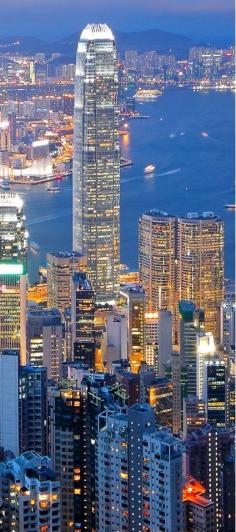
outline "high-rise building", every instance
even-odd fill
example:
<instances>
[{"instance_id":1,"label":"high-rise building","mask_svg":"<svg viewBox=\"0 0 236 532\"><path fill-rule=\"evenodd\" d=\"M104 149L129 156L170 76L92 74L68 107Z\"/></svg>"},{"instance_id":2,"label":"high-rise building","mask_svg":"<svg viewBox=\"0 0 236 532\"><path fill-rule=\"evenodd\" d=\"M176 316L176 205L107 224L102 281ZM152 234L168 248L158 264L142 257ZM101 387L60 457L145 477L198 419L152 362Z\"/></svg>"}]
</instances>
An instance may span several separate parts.
<instances>
[{"instance_id":1,"label":"high-rise building","mask_svg":"<svg viewBox=\"0 0 236 532\"><path fill-rule=\"evenodd\" d=\"M195 480L193 477L188 477L183 487L183 495L184 517L184 530L191 532L198 532L202 531L207 532L215 532L215 506L213 502L205 497L206 490L199 481Z\"/></svg>"},{"instance_id":2,"label":"high-rise building","mask_svg":"<svg viewBox=\"0 0 236 532\"><path fill-rule=\"evenodd\" d=\"M220 343L225 350L229 353L235 349L235 339L236 329L235 325L236 321L236 305L234 301L228 300L224 300L220 306Z\"/></svg>"},{"instance_id":3,"label":"high-rise building","mask_svg":"<svg viewBox=\"0 0 236 532\"><path fill-rule=\"evenodd\" d=\"M20 454L31 450L43 456L48 455L48 408L47 385L47 373L46 368L41 368L30 366L21 366L19 370L19 428Z\"/></svg>"},{"instance_id":4,"label":"high-rise building","mask_svg":"<svg viewBox=\"0 0 236 532\"><path fill-rule=\"evenodd\" d=\"M197 213L189 213L186 218L179 218L178 223L177 234L178 242L177 246L178 254L177 258L178 262L178 288L179 300L192 300L198 307L203 309L205 313L205 327L207 332L211 332L217 341L219 338L219 325L218 315L220 305L224 298L224 228L223 223L218 216L211 212L205 212L200 215Z\"/></svg>"},{"instance_id":5,"label":"high-rise building","mask_svg":"<svg viewBox=\"0 0 236 532\"><path fill-rule=\"evenodd\" d=\"M196 394L199 399L203 399L206 392L205 387L206 389L205 374L206 374L205 369L206 364L213 359L215 352L215 347L214 338L212 333L197 333L197 349L196 353L197 361L197 394Z\"/></svg>"},{"instance_id":6,"label":"high-rise building","mask_svg":"<svg viewBox=\"0 0 236 532\"><path fill-rule=\"evenodd\" d=\"M173 430L173 383L166 378L156 378L152 383L145 385L144 383L145 395L145 400L154 410L157 424L164 427L167 427Z\"/></svg>"},{"instance_id":7,"label":"high-rise building","mask_svg":"<svg viewBox=\"0 0 236 532\"><path fill-rule=\"evenodd\" d=\"M120 243L120 157L118 127L118 87L117 58L114 37L109 27L104 24L94 24L86 26L81 35L77 51L75 85L73 189L73 249L86 254L88 262L88 272L96 297L96 301L102 303L114 301L119 291Z\"/></svg>"},{"instance_id":8,"label":"high-rise building","mask_svg":"<svg viewBox=\"0 0 236 532\"><path fill-rule=\"evenodd\" d=\"M195 397L197 394L197 343L198 335L204 332L204 313L201 309L197 309L195 304L190 301L180 301L179 305L179 309L181 317L180 326L180 354L181 362L187 369L188 380L187 385L187 392L189 396Z\"/></svg>"},{"instance_id":9,"label":"high-rise building","mask_svg":"<svg viewBox=\"0 0 236 532\"><path fill-rule=\"evenodd\" d=\"M47 275L48 297L48 308L55 308L60 310L60 312L64 312L67 308L71 306L71 286L73 273L86 270L86 257L76 252L72 253L68 252L47 253Z\"/></svg>"},{"instance_id":10,"label":"high-rise building","mask_svg":"<svg viewBox=\"0 0 236 532\"><path fill-rule=\"evenodd\" d=\"M224 532L235 532L235 456L232 455L227 457L224 461L223 466L223 498L224 520L224 524L223 528Z\"/></svg>"},{"instance_id":11,"label":"high-rise building","mask_svg":"<svg viewBox=\"0 0 236 532\"><path fill-rule=\"evenodd\" d=\"M108 315L102 332L101 348L102 358L102 362L104 366L109 371L111 371L112 361L123 361L127 360L128 352L128 323L127 316L114 310L114 313Z\"/></svg>"},{"instance_id":12,"label":"high-rise building","mask_svg":"<svg viewBox=\"0 0 236 532\"><path fill-rule=\"evenodd\" d=\"M21 364L26 364L26 290L27 281L26 268L27 236L22 208L23 204L22 200L16 193L10 192L2 192L0 195L0 210L1 214L0 219L0 349L16 349L20 351L20 356Z\"/></svg>"},{"instance_id":13,"label":"high-rise building","mask_svg":"<svg viewBox=\"0 0 236 532\"><path fill-rule=\"evenodd\" d=\"M19 355L18 351L8 350L4 350L0 352L0 446L5 448L5 450L9 450L17 455L19 451L19 412L18 377Z\"/></svg>"},{"instance_id":14,"label":"high-rise building","mask_svg":"<svg viewBox=\"0 0 236 532\"><path fill-rule=\"evenodd\" d=\"M137 285L138 286L128 287L124 292L124 294L127 299L128 311L128 346L129 360L132 372L137 373L139 370L141 362L145 360L145 294L144 289Z\"/></svg>"},{"instance_id":15,"label":"high-rise building","mask_svg":"<svg viewBox=\"0 0 236 532\"><path fill-rule=\"evenodd\" d=\"M229 397L228 374L226 364L218 360L211 361L208 361L205 366L206 395L203 397L206 401L207 417L208 422L212 427L217 428L226 429L229 424Z\"/></svg>"},{"instance_id":16,"label":"high-rise building","mask_svg":"<svg viewBox=\"0 0 236 532\"><path fill-rule=\"evenodd\" d=\"M139 262L140 282L145 290L147 310L152 311L159 309L168 310L174 312L176 304L175 295L175 288L176 266L175 260L176 256L176 218L162 211L153 210L146 213L139 219Z\"/></svg>"},{"instance_id":17,"label":"high-rise building","mask_svg":"<svg viewBox=\"0 0 236 532\"><path fill-rule=\"evenodd\" d=\"M191 475L203 485L206 489L206 496L215 503L216 519L215 532L222 530L223 518L223 482L222 473L224 460L231 455L231 449L234 438L233 432L225 431L221 429L214 429L209 425L202 427L187 435L186 443L187 459L187 473Z\"/></svg>"},{"instance_id":18,"label":"high-rise building","mask_svg":"<svg viewBox=\"0 0 236 532\"><path fill-rule=\"evenodd\" d=\"M182 530L182 503L181 496L182 474L182 446L180 441L173 437L167 429L155 430L154 415L151 407L145 404L137 404L128 409L128 414L107 411L99 415L99 427L97 443L97 468L96 475L97 497L97 529L113 532L160 530L175 532Z\"/></svg>"},{"instance_id":19,"label":"high-rise building","mask_svg":"<svg viewBox=\"0 0 236 532\"><path fill-rule=\"evenodd\" d=\"M27 332L27 361L31 366L46 367L48 379L53 379L57 380L61 377L62 365L64 358L64 328L59 310L55 309L42 309L38 306L30 308L27 314L27 324L26 328Z\"/></svg>"},{"instance_id":20,"label":"high-rise building","mask_svg":"<svg viewBox=\"0 0 236 532\"><path fill-rule=\"evenodd\" d=\"M50 459L47 457L43 457L32 451L28 451L16 458L10 458L6 456L0 463L0 488L1 496L0 527L1 531L6 532L15 530L20 531L52 531L57 532L61 531L60 520L60 484L58 476L50 469Z\"/></svg>"},{"instance_id":21,"label":"high-rise building","mask_svg":"<svg viewBox=\"0 0 236 532\"><path fill-rule=\"evenodd\" d=\"M73 354L73 359L76 361L80 361L85 364L91 369L95 369L95 301L94 292L92 288L91 283L86 274L87 273L74 273L72 280L72 294L71 317L72 336Z\"/></svg>"}]
</instances>

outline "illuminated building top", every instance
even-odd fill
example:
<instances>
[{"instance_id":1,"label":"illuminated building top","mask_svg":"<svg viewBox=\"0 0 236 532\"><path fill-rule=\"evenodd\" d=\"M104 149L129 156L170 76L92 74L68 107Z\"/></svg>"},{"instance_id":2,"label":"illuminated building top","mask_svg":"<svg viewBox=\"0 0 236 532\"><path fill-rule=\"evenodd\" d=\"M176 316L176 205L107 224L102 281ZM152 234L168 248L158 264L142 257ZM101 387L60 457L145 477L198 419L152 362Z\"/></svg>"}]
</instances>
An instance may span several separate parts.
<instances>
[{"instance_id":1,"label":"illuminated building top","mask_svg":"<svg viewBox=\"0 0 236 532\"><path fill-rule=\"evenodd\" d=\"M112 32L110 28L105 24L88 24L84 29L81 34L80 40L82 41L103 40L109 40L114 41L114 37Z\"/></svg>"}]
</instances>

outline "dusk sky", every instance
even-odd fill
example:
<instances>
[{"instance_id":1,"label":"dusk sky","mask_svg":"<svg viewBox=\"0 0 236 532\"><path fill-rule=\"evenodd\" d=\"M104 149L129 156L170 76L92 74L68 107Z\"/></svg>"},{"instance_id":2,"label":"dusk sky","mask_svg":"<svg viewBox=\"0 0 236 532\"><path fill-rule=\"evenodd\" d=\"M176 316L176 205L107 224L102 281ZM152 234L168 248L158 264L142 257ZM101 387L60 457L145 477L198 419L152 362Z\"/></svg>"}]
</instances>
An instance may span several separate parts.
<instances>
[{"instance_id":1,"label":"dusk sky","mask_svg":"<svg viewBox=\"0 0 236 532\"><path fill-rule=\"evenodd\" d=\"M233 16L234 4L233 0L119 0L9 0L0 0L1 9L0 26L0 37L11 35L27 35L45 38L52 40L74 32L84 26L87 22L96 21L106 21L116 30L130 30L156 28L172 31L195 37L232 37L233 33L234 18Z\"/></svg>"}]
</instances>

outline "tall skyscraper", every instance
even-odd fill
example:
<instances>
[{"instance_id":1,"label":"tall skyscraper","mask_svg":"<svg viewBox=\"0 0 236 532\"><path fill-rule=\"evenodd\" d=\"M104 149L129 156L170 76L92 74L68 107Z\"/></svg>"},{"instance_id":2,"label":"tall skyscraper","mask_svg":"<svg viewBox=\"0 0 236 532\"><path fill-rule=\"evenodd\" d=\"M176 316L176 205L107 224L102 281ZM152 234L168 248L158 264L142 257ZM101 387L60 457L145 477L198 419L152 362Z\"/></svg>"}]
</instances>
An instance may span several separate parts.
<instances>
[{"instance_id":1,"label":"tall skyscraper","mask_svg":"<svg viewBox=\"0 0 236 532\"><path fill-rule=\"evenodd\" d=\"M17 351L9 350L3 350L0 354L0 447L2 447L13 452L14 454L18 454L19 450L19 416L18 375L19 357Z\"/></svg>"},{"instance_id":2,"label":"tall skyscraper","mask_svg":"<svg viewBox=\"0 0 236 532\"><path fill-rule=\"evenodd\" d=\"M206 401L208 423L215 428L226 429L229 423L229 397L228 374L226 365L218 360L211 361L208 361L205 366L206 395L204 398Z\"/></svg>"},{"instance_id":3,"label":"tall skyscraper","mask_svg":"<svg viewBox=\"0 0 236 532\"><path fill-rule=\"evenodd\" d=\"M145 359L145 294L144 289L137 285L138 286L129 287L122 293L127 297L128 313L128 343L129 359L132 372L138 373L141 364Z\"/></svg>"},{"instance_id":4,"label":"tall skyscraper","mask_svg":"<svg viewBox=\"0 0 236 532\"><path fill-rule=\"evenodd\" d=\"M147 310L152 311L159 309L175 311L175 276L176 266L175 262L176 254L176 218L162 211L153 210L144 214L139 221L139 261L140 281L146 293L146 298Z\"/></svg>"},{"instance_id":5,"label":"tall skyscraper","mask_svg":"<svg viewBox=\"0 0 236 532\"><path fill-rule=\"evenodd\" d=\"M22 365L26 363L26 285L27 281L26 268L27 236L22 208L23 204L22 200L16 193L10 192L5 193L0 193L0 349L16 349L20 351L20 357Z\"/></svg>"},{"instance_id":6,"label":"tall skyscraper","mask_svg":"<svg viewBox=\"0 0 236 532\"><path fill-rule=\"evenodd\" d=\"M89 366L90 369L95 369L95 307L94 292L92 288L91 283L85 273L77 273L73 275L72 284L72 302L71 313L72 335L73 355L74 361L80 361Z\"/></svg>"},{"instance_id":7,"label":"tall skyscraper","mask_svg":"<svg viewBox=\"0 0 236 532\"><path fill-rule=\"evenodd\" d=\"M60 310L60 312L64 312L67 308L71 306L71 285L73 273L86 270L86 257L79 253L61 252L47 253L47 276L48 298L48 308L55 308Z\"/></svg>"},{"instance_id":8,"label":"tall skyscraper","mask_svg":"<svg viewBox=\"0 0 236 532\"><path fill-rule=\"evenodd\" d=\"M204 313L201 309L197 309L195 304L190 301L180 301L179 305L179 309L181 317L180 326L180 355L181 363L186 366L188 379L187 382L187 392L189 396L195 397L197 394L197 348L198 344L197 342L199 333L204 332Z\"/></svg>"},{"instance_id":9,"label":"tall skyscraper","mask_svg":"<svg viewBox=\"0 0 236 532\"><path fill-rule=\"evenodd\" d=\"M217 341L219 338L219 321L218 317L220 305L224 298L224 227L223 223L218 216L211 212L203 212L202 215L195 213L189 213L186 218L182 218L178 219L178 227L177 231L178 239L178 243L177 247L178 251L178 286L179 300L184 299L193 301L198 307L203 309L205 313L205 328L207 332L211 332Z\"/></svg>"},{"instance_id":10,"label":"tall skyscraper","mask_svg":"<svg viewBox=\"0 0 236 532\"><path fill-rule=\"evenodd\" d=\"M48 455L48 408L47 385L47 373L46 368L40 368L29 366L21 366L19 370L19 428L20 452L23 453L29 450L34 451L43 456Z\"/></svg>"},{"instance_id":11,"label":"tall skyscraper","mask_svg":"<svg viewBox=\"0 0 236 532\"><path fill-rule=\"evenodd\" d=\"M98 464L96 474L97 496L97 529L111 532L140 531L153 531L180 532L182 528L182 503L181 499L182 471L182 443L171 435L167 429L156 430L153 411L147 404L136 404L128 409L128 414L106 411L99 415L99 428L96 448Z\"/></svg>"},{"instance_id":12,"label":"tall skyscraper","mask_svg":"<svg viewBox=\"0 0 236 532\"><path fill-rule=\"evenodd\" d=\"M118 125L118 107L117 102L118 90L117 58L114 37L109 27L104 24L94 24L86 26L81 35L77 51L75 85L73 189L73 249L87 255L88 265L88 272L96 297L96 302L114 302L119 290L120 234L120 159Z\"/></svg>"}]
</instances>

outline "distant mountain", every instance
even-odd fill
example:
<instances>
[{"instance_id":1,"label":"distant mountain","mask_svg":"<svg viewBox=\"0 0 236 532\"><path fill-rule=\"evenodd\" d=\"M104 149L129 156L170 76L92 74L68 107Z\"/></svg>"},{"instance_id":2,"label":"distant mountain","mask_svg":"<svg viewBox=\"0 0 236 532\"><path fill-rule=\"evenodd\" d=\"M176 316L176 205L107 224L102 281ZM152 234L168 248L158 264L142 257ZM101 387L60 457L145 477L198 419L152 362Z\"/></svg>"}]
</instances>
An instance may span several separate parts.
<instances>
[{"instance_id":1,"label":"distant mountain","mask_svg":"<svg viewBox=\"0 0 236 532\"><path fill-rule=\"evenodd\" d=\"M178 57L186 56L190 47L194 45L194 41L187 37L177 34L156 29L140 31L126 33L128 32L115 32L119 52L122 57L125 50L134 49L141 53L148 50L156 50L161 53L169 53L170 51ZM41 52L61 52L63 55L74 56L81 31L79 31L69 36L53 42L49 43L33 37L27 36L19 36L0 39L0 53L9 52L19 52L25 54Z\"/></svg>"}]
</instances>

